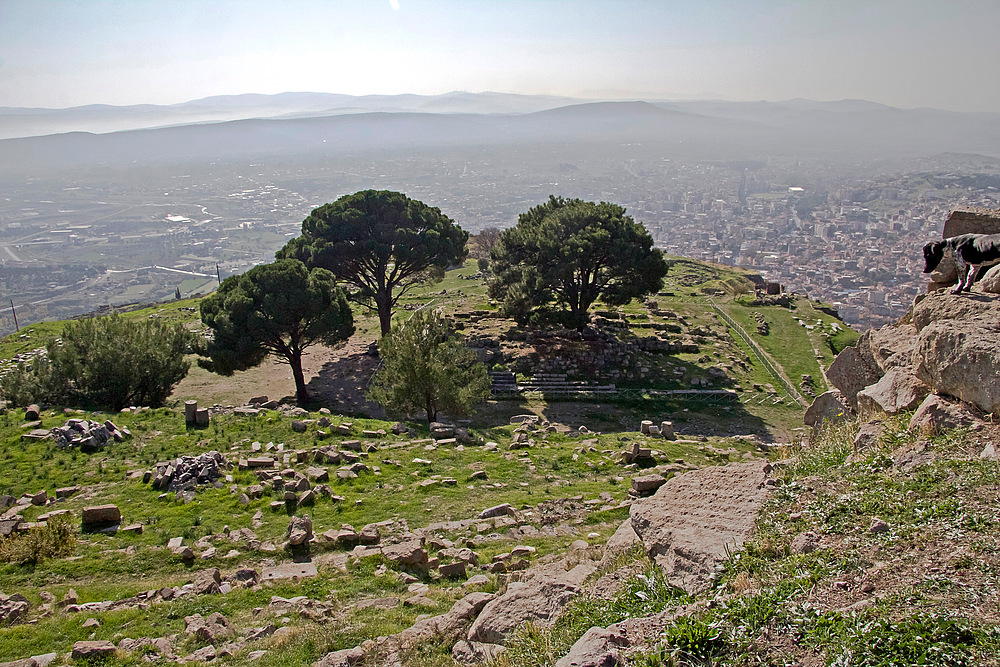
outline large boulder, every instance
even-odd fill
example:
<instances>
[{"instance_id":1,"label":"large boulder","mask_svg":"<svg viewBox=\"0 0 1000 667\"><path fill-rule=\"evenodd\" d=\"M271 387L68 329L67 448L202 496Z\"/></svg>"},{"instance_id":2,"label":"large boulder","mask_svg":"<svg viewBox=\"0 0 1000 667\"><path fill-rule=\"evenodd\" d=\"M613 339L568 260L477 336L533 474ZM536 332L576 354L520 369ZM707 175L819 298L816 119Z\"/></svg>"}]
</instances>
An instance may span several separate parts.
<instances>
[{"instance_id":1,"label":"large boulder","mask_svg":"<svg viewBox=\"0 0 1000 667\"><path fill-rule=\"evenodd\" d=\"M857 343L859 354L876 368L879 377L891 368L902 365L908 365L910 361L909 356L912 352L915 344L916 333L910 325L886 325L880 328L869 330L862 334Z\"/></svg>"},{"instance_id":2,"label":"large boulder","mask_svg":"<svg viewBox=\"0 0 1000 667\"><path fill-rule=\"evenodd\" d=\"M858 412L864 415L880 411L890 415L915 409L930 392L930 388L923 382L915 376L911 367L902 366L889 369L878 382L863 389L857 396Z\"/></svg>"},{"instance_id":3,"label":"large boulder","mask_svg":"<svg viewBox=\"0 0 1000 667\"><path fill-rule=\"evenodd\" d=\"M711 585L716 566L732 551L738 549L753 531L760 505L768 495L768 474L771 469L769 464L756 461L705 468L671 478L654 496L634 502L630 510L632 526L644 545L648 555L658 563L666 575L669 583L690 593L700 592Z\"/></svg>"},{"instance_id":4,"label":"large boulder","mask_svg":"<svg viewBox=\"0 0 1000 667\"><path fill-rule=\"evenodd\" d=\"M866 361L859 352L857 347L851 346L841 351L828 369L826 374L829 381L836 389L838 394L842 395L841 401L852 409L856 404L856 394L879 379L879 373L875 365Z\"/></svg>"},{"instance_id":5,"label":"large boulder","mask_svg":"<svg viewBox=\"0 0 1000 667\"><path fill-rule=\"evenodd\" d=\"M935 393L952 396L972 404L984 411L1000 415L1000 325L1000 319L986 320L949 320L933 322L921 330L914 356L916 364L916 377L932 387Z\"/></svg>"},{"instance_id":6,"label":"large boulder","mask_svg":"<svg viewBox=\"0 0 1000 667\"><path fill-rule=\"evenodd\" d=\"M857 394L865 388L877 382L891 368L911 365L911 357L915 342L915 332L910 325L888 325L867 331L861 335L855 346L845 348L832 363L826 374L829 382L841 392L852 411L857 409Z\"/></svg>"},{"instance_id":7,"label":"large boulder","mask_svg":"<svg viewBox=\"0 0 1000 667\"><path fill-rule=\"evenodd\" d=\"M838 422L848 419L853 415L853 411L846 398L839 390L833 389L817 396L806 411L804 417L804 425L817 427L822 426L824 422Z\"/></svg>"}]
</instances>

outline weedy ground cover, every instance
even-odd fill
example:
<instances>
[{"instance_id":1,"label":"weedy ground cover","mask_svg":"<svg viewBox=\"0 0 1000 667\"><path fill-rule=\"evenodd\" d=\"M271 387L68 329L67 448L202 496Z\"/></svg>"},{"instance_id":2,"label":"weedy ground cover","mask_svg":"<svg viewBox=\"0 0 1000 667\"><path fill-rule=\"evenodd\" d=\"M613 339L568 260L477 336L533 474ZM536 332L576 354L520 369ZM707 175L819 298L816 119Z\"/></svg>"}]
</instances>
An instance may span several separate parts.
<instances>
[{"instance_id":1,"label":"weedy ground cover","mask_svg":"<svg viewBox=\"0 0 1000 667\"><path fill-rule=\"evenodd\" d=\"M1000 665L1000 561L997 557L1000 531L996 517L1000 496L997 461L978 458L984 444L998 437L994 426L978 432L957 431L926 439L906 431L907 415L883 419L884 431L874 444L857 452L852 444L860 424L844 424L828 429L822 439L784 468L781 486L760 516L756 537L727 560L714 588L704 596L709 608L689 619L679 619L669 626L659 648L633 656L632 664L648 667L667 665L775 665L802 664L887 666L892 665ZM812 547L802 548L804 533L812 534ZM913 452L925 455L914 464Z\"/></svg>"}]
</instances>

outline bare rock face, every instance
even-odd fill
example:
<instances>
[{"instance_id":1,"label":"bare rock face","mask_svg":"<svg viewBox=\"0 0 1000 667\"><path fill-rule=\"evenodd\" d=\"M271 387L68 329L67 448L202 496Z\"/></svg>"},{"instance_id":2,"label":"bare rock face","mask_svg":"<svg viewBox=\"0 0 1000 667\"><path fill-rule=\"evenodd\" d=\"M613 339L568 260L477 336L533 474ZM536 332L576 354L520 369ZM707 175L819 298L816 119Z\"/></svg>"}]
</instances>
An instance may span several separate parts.
<instances>
[{"instance_id":1,"label":"bare rock face","mask_svg":"<svg viewBox=\"0 0 1000 667\"><path fill-rule=\"evenodd\" d=\"M831 384L839 390L852 410L857 410L857 394L866 387L876 383L889 369L910 365L912 353L915 343L915 332L911 326L886 325L880 328L867 331L859 339L856 346L845 348L833 362L827 372L827 376Z\"/></svg>"},{"instance_id":2,"label":"bare rock face","mask_svg":"<svg viewBox=\"0 0 1000 667\"><path fill-rule=\"evenodd\" d=\"M510 632L526 621L531 621L543 628L551 624L570 601L578 595L586 577L595 570L594 561L585 561L568 572L561 561L534 568L532 579L510 583L504 594L488 603L476 619L468 633L468 641L496 644L502 644Z\"/></svg>"},{"instance_id":3,"label":"bare rock face","mask_svg":"<svg viewBox=\"0 0 1000 667\"><path fill-rule=\"evenodd\" d=\"M853 411L843 393L837 389L833 389L817 396L804 415L804 423L808 426L820 427L825 421L838 422L849 418L853 415Z\"/></svg>"},{"instance_id":4,"label":"bare rock face","mask_svg":"<svg viewBox=\"0 0 1000 667\"><path fill-rule=\"evenodd\" d=\"M953 320L964 322L976 321L985 322L1000 322L1000 300L990 295L973 293L954 295L945 292L930 294L915 304L912 313L912 322L918 333L932 323Z\"/></svg>"},{"instance_id":5,"label":"bare rock face","mask_svg":"<svg viewBox=\"0 0 1000 667\"><path fill-rule=\"evenodd\" d=\"M670 479L654 496L634 502L630 511L632 526L646 548L647 554L657 562L664 571L669 583L692 593L700 592L709 586L717 564L726 557L727 550L738 549L751 533L761 504L768 494L766 483L770 465L759 461L699 469Z\"/></svg>"},{"instance_id":6,"label":"bare rock face","mask_svg":"<svg viewBox=\"0 0 1000 667\"><path fill-rule=\"evenodd\" d=\"M917 377L932 387L935 393L952 396L972 404L984 411L1000 415L1000 318L988 321L974 320L969 321L957 320L938 321L927 325L921 331L915 353Z\"/></svg>"},{"instance_id":7,"label":"bare rock face","mask_svg":"<svg viewBox=\"0 0 1000 667\"><path fill-rule=\"evenodd\" d=\"M863 414L881 411L891 415L903 411L914 410L930 392L930 387L913 375L913 369L907 366L901 366L888 370L878 382L865 388L857 394L858 411Z\"/></svg>"},{"instance_id":8,"label":"bare rock face","mask_svg":"<svg viewBox=\"0 0 1000 667\"><path fill-rule=\"evenodd\" d=\"M628 645L628 640L623 632L610 628L592 627L576 642L568 653L556 663L555 667L615 667L621 664L618 649Z\"/></svg>"},{"instance_id":9,"label":"bare rock face","mask_svg":"<svg viewBox=\"0 0 1000 667\"><path fill-rule=\"evenodd\" d=\"M931 434L950 429L973 425L979 421L974 414L959 401L931 393L921 404L915 412L909 423L909 430L927 434Z\"/></svg>"}]
</instances>

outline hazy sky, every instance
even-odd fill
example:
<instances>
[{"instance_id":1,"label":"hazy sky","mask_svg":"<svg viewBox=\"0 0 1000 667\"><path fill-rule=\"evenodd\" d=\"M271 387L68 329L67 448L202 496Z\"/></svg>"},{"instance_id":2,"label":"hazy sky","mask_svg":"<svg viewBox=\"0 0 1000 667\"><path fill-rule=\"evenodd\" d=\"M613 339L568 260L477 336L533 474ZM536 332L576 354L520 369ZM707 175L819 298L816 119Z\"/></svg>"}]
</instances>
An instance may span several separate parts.
<instances>
[{"instance_id":1,"label":"hazy sky","mask_svg":"<svg viewBox=\"0 0 1000 667\"><path fill-rule=\"evenodd\" d=\"M619 98L691 97L773 101L798 97L827 100L861 98L897 106L1000 111L1000 0L287 0L263 2L252 0L0 0L0 106L66 107L87 104L175 103L217 94L307 91L354 94L437 93L461 90Z\"/></svg>"}]
</instances>

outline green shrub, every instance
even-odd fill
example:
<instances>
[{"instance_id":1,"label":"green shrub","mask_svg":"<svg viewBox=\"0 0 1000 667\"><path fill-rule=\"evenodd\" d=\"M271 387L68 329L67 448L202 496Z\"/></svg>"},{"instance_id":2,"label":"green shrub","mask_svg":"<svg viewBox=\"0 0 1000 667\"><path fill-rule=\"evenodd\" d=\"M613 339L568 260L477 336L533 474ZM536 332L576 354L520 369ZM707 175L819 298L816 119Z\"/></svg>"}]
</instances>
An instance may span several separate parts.
<instances>
[{"instance_id":1,"label":"green shrub","mask_svg":"<svg viewBox=\"0 0 1000 667\"><path fill-rule=\"evenodd\" d=\"M0 562L22 564L37 564L47 559L68 556L73 552L76 542L73 526L63 517L57 516L51 518L44 526L33 528L24 533L12 535L6 538L0 538Z\"/></svg>"},{"instance_id":2,"label":"green shrub","mask_svg":"<svg viewBox=\"0 0 1000 667\"><path fill-rule=\"evenodd\" d=\"M5 399L17 404L36 402L76 405L113 411L132 405L161 406L172 389L186 374L190 365L184 358L194 341L194 336L180 325L171 326L156 320L131 320L115 315L108 317L88 319L67 323L61 336L47 345L48 361L36 361L30 370L22 366L0 380L0 389Z\"/></svg>"}]
</instances>

